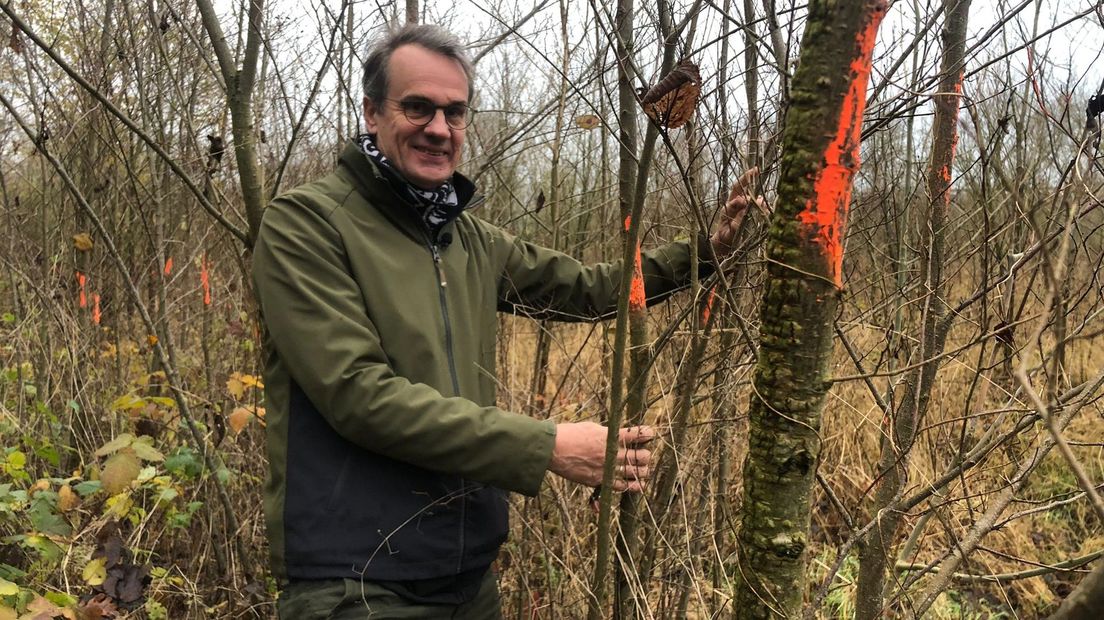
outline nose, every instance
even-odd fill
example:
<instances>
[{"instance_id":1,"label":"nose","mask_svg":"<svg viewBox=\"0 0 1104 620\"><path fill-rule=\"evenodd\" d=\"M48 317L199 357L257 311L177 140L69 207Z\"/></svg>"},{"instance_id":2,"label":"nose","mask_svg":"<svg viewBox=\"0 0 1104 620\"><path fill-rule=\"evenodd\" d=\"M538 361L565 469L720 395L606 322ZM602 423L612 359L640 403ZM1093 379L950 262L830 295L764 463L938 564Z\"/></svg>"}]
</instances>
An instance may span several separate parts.
<instances>
[{"instance_id":1,"label":"nose","mask_svg":"<svg viewBox=\"0 0 1104 620\"><path fill-rule=\"evenodd\" d=\"M437 109L429 123L424 127L424 131L429 135L446 139L451 136L451 129L445 118L445 114L443 109Z\"/></svg>"}]
</instances>

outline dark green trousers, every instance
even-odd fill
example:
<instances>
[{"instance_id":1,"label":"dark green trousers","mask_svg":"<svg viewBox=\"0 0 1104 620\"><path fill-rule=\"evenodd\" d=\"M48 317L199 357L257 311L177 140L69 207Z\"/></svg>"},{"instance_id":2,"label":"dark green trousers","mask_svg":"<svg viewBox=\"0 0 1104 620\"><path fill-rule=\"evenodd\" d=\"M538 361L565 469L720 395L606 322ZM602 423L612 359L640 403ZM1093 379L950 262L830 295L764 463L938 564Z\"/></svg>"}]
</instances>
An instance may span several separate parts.
<instances>
[{"instance_id":1,"label":"dark green trousers","mask_svg":"<svg viewBox=\"0 0 1104 620\"><path fill-rule=\"evenodd\" d=\"M502 620L497 581L497 575L489 570L475 599L460 605L432 605L413 603L401 598L391 591L372 582L349 579L335 580L301 581L293 583L281 592L278 601L278 616L280 620L381 620L404 619L445 620L457 619L468 620Z\"/></svg>"}]
</instances>

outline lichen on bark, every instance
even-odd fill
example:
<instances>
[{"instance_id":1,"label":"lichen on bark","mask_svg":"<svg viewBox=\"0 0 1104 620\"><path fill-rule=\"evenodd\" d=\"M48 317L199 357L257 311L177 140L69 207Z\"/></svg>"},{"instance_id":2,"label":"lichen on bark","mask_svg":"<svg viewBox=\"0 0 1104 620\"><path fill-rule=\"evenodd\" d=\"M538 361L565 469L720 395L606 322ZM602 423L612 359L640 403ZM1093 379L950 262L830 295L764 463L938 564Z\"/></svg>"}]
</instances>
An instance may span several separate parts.
<instances>
[{"instance_id":1,"label":"lichen on bark","mask_svg":"<svg viewBox=\"0 0 1104 620\"><path fill-rule=\"evenodd\" d=\"M767 240L768 276L761 304L760 350L749 414L749 445L744 471L744 497L739 538L741 579L737 586L735 609L740 618L794 617L799 613L804 589L804 566L810 520L810 495L821 448L819 433L821 412L828 388L827 366L834 342L832 326L841 287L840 264L852 178L859 165L858 142L874 37L887 5L883 0L869 0L859 3L811 2L783 138L783 153L777 205ZM835 176L825 182L825 170ZM833 191L823 192L826 182Z\"/></svg>"}]
</instances>

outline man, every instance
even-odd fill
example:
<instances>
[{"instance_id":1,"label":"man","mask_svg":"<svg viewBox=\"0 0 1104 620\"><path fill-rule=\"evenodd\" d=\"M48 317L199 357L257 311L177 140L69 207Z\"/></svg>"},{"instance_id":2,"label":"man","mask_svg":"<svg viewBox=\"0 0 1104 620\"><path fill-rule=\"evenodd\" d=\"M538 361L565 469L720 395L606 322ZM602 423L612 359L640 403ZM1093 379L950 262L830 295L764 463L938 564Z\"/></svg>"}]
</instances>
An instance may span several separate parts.
<instances>
[{"instance_id":1,"label":"man","mask_svg":"<svg viewBox=\"0 0 1104 620\"><path fill-rule=\"evenodd\" d=\"M496 580L490 568L507 533L507 491L536 495L547 470L583 485L600 485L607 429L597 423L555 424L495 408L496 309L569 320L609 317L617 301L620 265L583 266L573 259L522 241L466 212L483 200L471 182L456 172L470 116L473 72L457 39L435 26L410 26L377 42L365 62L363 111L368 133L347 146L334 173L279 197L266 210L255 251L252 275L267 330L267 435L270 469L265 506L274 569L284 588L279 604L280 618L500 618ZM649 302L659 301L685 285L691 269L688 244L677 243L644 254L643 267ZM649 474L651 427L622 430L615 488L637 492ZM726 253L734 228L726 224L714 237L714 249Z\"/></svg>"}]
</instances>

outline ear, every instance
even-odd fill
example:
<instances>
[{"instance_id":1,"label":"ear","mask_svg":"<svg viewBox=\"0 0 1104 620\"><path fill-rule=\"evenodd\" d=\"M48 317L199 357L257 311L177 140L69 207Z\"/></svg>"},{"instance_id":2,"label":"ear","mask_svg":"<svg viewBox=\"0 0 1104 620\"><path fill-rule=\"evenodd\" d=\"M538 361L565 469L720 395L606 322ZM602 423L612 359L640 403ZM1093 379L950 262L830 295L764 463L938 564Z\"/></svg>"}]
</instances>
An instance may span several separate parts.
<instances>
[{"instance_id":1,"label":"ear","mask_svg":"<svg viewBox=\"0 0 1104 620\"><path fill-rule=\"evenodd\" d=\"M383 113L369 97L363 97L362 102L363 114L367 133L377 134L379 124L378 115Z\"/></svg>"}]
</instances>

